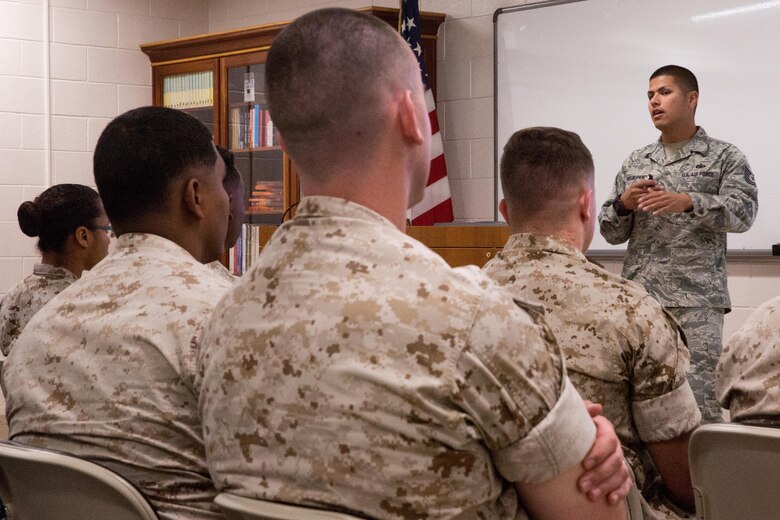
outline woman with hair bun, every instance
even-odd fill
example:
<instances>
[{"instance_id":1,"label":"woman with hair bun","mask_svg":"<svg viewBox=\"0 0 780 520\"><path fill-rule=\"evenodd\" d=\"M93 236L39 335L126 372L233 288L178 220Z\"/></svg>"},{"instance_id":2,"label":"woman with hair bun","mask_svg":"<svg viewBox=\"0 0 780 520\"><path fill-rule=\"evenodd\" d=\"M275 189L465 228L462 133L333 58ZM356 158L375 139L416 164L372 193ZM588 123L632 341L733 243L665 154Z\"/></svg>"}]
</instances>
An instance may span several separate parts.
<instances>
[{"instance_id":1,"label":"woman with hair bun","mask_svg":"<svg viewBox=\"0 0 780 520\"><path fill-rule=\"evenodd\" d=\"M41 263L35 265L33 273L7 292L0 305L0 350L7 356L13 343L29 321L46 303L80 277L83 271L90 269L107 255L111 229L99 195L93 188L77 184L58 184L47 189L32 201L21 203L17 213L20 228L27 236L38 237L37 247L42 256Z\"/></svg>"}]
</instances>

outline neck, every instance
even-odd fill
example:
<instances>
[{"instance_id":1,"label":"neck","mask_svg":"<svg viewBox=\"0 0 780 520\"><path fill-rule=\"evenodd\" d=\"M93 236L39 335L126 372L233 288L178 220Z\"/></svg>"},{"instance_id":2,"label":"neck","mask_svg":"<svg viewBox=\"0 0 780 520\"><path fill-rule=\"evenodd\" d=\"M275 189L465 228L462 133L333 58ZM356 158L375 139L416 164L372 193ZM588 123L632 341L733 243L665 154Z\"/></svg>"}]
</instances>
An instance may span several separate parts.
<instances>
[{"instance_id":1,"label":"neck","mask_svg":"<svg viewBox=\"0 0 780 520\"><path fill-rule=\"evenodd\" d=\"M79 279L85 267L81 258L78 258L78 255L65 253L61 253L49 251L50 252L43 252L41 262L54 267L67 269Z\"/></svg>"},{"instance_id":2,"label":"neck","mask_svg":"<svg viewBox=\"0 0 780 520\"><path fill-rule=\"evenodd\" d=\"M536 234L552 236L567 242L580 251L585 253L585 238L580 226L576 226L571 224L557 225L551 225L545 222L513 222L509 224L510 234L517 234L521 233L532 234Z\"/></svg>"},{"instance_id":3,"label":"neck","mask_svg":"<svg viewBox=\"0 0 780 520\"><path fill-rule=\"evenodd\" d=\"M342 168L317 171L317 176L308 175L305 171L299 170L302 192L311 196L326 196L342 198L369 208L386 218L404 233L406 228L406 211L408 206L410 186L406 180L410 177L399 172L400 167L397 161L385 161L378 159L366 168Z\"/></svg>"},{"instance_id":4,"label":"neck","mask_svg":"<svg viewBox=\"0 0 780 520\"><path fill-rule=\"evenodd\" d=\"M209 257L206 253L202 240L199 235L197 223L188 222L181 218L176 218L170 214L159 214L155 213L141 216L134 218L131 224L125 225L118 223L112 223L118 235L129 233L144 233L156 235L176 243L192 255L198 261L205 264L217 259Z\"/></svg>"},{"instance_id":5,"label":"neck","mask_svg":"<svg viewBox=\"0 0 780 520\"><path fill-rule=\"evenodd\" d=\"M661 143L675 143L685 141L691 139L696 133L698 129L694 122L689 122L691 123L684 126L684 127L663 131L661 135Z\"/></svg>"}]
</instances>

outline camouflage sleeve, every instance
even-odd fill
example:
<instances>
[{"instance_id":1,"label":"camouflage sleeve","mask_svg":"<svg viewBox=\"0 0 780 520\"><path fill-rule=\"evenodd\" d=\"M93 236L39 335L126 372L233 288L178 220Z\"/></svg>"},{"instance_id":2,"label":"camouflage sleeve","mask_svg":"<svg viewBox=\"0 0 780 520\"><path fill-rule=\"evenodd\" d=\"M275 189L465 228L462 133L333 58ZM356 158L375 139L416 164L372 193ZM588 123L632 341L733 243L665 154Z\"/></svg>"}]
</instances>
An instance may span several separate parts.
<instances>
[{"instance_id":1,"label":"camouflage sleeve","mask_svg":"<svg viewBox=\"0 0 780 520\"><path fill-rule=\"evenodd\" d=\"M649 294L641 300L632 314L632 322L636 337L628 339L635 346L633 364L632 414L640 439L645 442L658 442L672 439L693 429L701 420L701 415L687 377L689 365L689 352L678 324Z\"/></svg>"},{"instance_id":2,"label":"camouflage sleeve","mask_svg":"<svg viewBox=\"0 0 780 520\"><path fill-rule=\"evenodd\" d=\"M470 333L468 347L458 360L456 368L462 406L476 425L500 474L510 482L544 482L557 476L583 459L594 441L595 428L580 397L568 379L560 350L538 309L525 308L534 315L522 311L509 295L493 290L491 295L484 300Z\"/></svg>"},{"instance_id":3,"label":"camouflage sleeve","mask_svg":"<svg viewBox=\"0 0 780 520\"><path fill-rule=\"evenodd\" d=\"M716 368L715 379L716 396L723 407L729 409L732 421L778 426L780 422L780 379L777 368L780 356L780 341L778 333L780 329L780 297L776 297L757 308L735 334L731 336L724 348Z\"/></svg>"},{"instance_id":4,"label":"camouflage sleeve","mask_svg":"<svg viewBox=\"0 0 780 520\"><path fill-rule=\"evenodd\" d=\"M634 222L634 212L626 216L619 216L613 206L613 202L624 192L626 187L625 178L627 159L620 171L616 176L612 191L609 197L602 206L599 217L600 232L607 242L611 244L619 244L627 241L630 237Z\"/></svg>"},{"instance_id":5,"label":"camouflage sleeve","mask_svg":"<svg viewBox=\"0 0 780 520\"><path fill-rule=\"evenodd\" d=\"M743 153L732 145L724 154L723 172L718 194L695 192L688 193L693 202L693 209L689 215L694 219L717 232L745 232L750 228L756 217L758 209L757 188L754 176L747 160Z\"/></svg>"}]
</instances>

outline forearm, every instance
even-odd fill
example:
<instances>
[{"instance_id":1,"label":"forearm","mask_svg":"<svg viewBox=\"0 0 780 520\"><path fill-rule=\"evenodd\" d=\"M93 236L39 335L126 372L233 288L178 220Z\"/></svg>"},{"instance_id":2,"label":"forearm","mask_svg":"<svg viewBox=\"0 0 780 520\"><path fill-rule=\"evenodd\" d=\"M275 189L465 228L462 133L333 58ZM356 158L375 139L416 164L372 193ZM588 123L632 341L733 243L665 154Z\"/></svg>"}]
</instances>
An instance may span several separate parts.
<instances>
[{"instance_id":1,"label":"forearm","mask_svg":"<svg viewBox=\"0 0 780 520\"><path fill-rule=\"evenodd\" d=\"M583 520L624 520L628 517L624 500L610 506L604 498L595 502L589 501L586 496L578 491L576 487L576 482L583 470L578 465L569 469L551 481L531 484L527 483L515 483L521 501L525 509L534 520L553 520L565 518L575 518Z\"/></svg>"},{"instance_id":2,"label":"forearm","mask_svg":"<svg viewBox=\"0 0 780 520\"><path fill-rule=\"evenodd\" d=\"M747 231L752 225L755 220L758 208L757 198L746 195L738 195L732 194L723 196L703 193L689 193L693 203L693 208L689 213L690 217L713 231L738 233Z\"/></svg>"}]
</instances>

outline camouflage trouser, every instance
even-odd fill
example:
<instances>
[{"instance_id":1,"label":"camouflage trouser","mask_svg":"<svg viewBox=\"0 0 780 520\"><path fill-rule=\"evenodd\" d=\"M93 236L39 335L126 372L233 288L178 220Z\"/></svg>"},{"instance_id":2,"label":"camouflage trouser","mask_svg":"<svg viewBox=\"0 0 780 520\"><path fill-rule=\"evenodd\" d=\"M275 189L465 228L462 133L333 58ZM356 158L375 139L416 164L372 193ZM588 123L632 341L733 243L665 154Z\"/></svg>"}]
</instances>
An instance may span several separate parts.
<instances>
[{"instance_id":1,"label":"camouflage trouser","mask_svg":"<svg viewBox=\"0 0 780 520\"><path fill-rule=\"evenodd\" d=\"M686 335L691 361L688 379L702 414L702 423L714 423L723 422L720 406L716 398L715 389L715 369L719 359L722 347L722 333L724 317L724 310L720 308L699 308L667 307L666 310L677 319Z\"/></svg>"}]
</instances>

